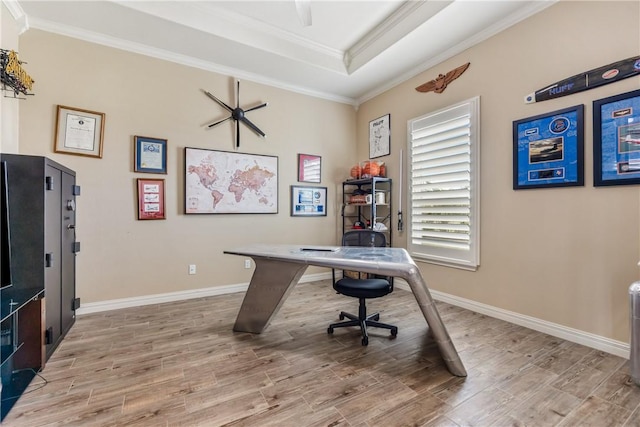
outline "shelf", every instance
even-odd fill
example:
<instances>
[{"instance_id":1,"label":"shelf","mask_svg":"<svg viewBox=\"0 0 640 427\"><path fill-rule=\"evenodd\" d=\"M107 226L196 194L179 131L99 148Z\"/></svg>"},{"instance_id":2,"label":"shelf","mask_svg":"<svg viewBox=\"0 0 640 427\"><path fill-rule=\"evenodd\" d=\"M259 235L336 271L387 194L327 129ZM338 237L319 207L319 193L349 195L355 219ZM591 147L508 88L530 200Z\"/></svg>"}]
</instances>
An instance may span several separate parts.
<instances>
[{"instance_id":1,"label":"shelf","mask_svg":"<svg viewBox=\"0 0 640 427\"><path fill-rule=\"evenodd\" d=\"M6 383L3 381L1 397L2 400L1 405L1 412L2 416L0 420L1 421L15 404L25 390L29 385L31 381L36 375L36 371L32 369L23 369L12 373L11 378Z\"/></svg>"},{"instance_id":2,"label":"shelf","mask_svg":"<svg viewBox=\"0 0 640 427\"><path fill-rule=\"evenodd\" d=\"M6 361L11 357L22 347L23 343L20 343L15 349L13 345L4 345L0 346L1 360L0 366L3 366Z\"/></svg>"},{"instance_id":3,"label":"shelf","mask_svg":"<svg viewBox=\"0 0 640 427\"><path fill-rule=\"evenodd\" d=\"M22 288L10 287L2 290L0 293L0 309L1 321L5 320L14 313L20 309L29 302L40 297L44 294L44 289L40 288Z\"/></svg>"}]
</instances>

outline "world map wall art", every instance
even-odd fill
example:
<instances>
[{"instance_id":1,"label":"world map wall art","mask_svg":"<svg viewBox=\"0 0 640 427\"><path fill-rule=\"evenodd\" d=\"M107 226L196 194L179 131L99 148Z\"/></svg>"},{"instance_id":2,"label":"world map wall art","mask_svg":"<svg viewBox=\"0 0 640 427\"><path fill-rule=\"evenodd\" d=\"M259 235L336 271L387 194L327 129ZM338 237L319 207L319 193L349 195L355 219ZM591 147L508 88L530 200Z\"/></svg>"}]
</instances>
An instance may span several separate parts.
<instances>
[{"instance_id":1,"label":"world map wall art","mask_svg":"<svg viewBox=\"0 0 640 427\"><path fill-rule=\"evenodd\" d=\"M246 213L278 213L278 156L271 156L192 148L186 147L185 152L185 214L223 214Z\"/></svg>"}]
</instances>

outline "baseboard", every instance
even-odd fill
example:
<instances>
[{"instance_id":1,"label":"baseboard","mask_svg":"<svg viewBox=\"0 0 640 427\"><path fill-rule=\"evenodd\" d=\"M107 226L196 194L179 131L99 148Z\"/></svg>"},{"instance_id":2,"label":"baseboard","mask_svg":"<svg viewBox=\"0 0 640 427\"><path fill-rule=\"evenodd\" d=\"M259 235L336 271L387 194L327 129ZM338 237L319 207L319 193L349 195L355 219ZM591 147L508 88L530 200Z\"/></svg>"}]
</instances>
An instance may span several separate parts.
<instances>
[{"instance_id":1,"label":"baseboard","mask_svg":"<svg viewBox=\"0 0 640 427\"><path fill-rule=\"evenodd\" d=\"M237 284L204 288L192 290L150 295L144 296L110 300L91 303L85 303L75 311L77 316L93 313L125 308L179 301L182 300L214 296L246 291L248 287L249 282ZM305 275L300 279L299 283L311 282L320 280L331 279L331 272L325 272L323 273L309 274Z\"/></svg>"},{"instance_id":2,"label":"baseboard","mask_svg":"<svg viewBox=\"0 0 640 427\"><path fill-rule=\"evenodd\" d=\"M629 359L630 355L630 345L624 342L618 341L565 326L492 306L438 291L430 290L432 297L436 300L460 307L482 314L499 319L550 335L586 346L624 358ZM408 283L401 279L395 279L394 285L401 289L410 290Z\"/></svg>"}]
</instances>

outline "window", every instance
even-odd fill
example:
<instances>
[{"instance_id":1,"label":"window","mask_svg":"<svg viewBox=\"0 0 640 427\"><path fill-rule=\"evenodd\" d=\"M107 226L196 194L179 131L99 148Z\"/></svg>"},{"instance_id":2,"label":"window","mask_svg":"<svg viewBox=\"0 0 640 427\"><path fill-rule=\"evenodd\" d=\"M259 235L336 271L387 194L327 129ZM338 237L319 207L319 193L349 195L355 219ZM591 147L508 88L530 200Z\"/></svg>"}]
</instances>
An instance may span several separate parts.
<instances>
[{"instance_id":1,"label":"window","mask_svg":"<svg viewBox=\"0 0 640 427\"><path fill-rule=\"evenodd\" d=\"M479 128L479 96L429 114L408 121L409 156L409 232L408 249L413 257L438 264L473 270L479 266Z\"/></svg>"}]
</instances>

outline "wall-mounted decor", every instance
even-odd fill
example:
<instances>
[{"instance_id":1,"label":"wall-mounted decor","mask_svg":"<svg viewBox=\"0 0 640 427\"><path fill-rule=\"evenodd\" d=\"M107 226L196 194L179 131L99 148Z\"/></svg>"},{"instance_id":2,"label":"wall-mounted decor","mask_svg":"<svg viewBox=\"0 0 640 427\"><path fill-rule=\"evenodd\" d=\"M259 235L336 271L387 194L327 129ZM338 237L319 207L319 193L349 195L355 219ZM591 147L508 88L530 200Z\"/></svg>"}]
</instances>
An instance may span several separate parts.
<instances>
[{"instance_id":1,"label":"wall-mounted decor","mask_svg":"<svg viewBox=\"0 0 640 427\"><path fill-rule=\"evenodd\" d=\"M105 114L98 112L59 105L57 107L56 132L54 146L54 152L101 158L102 154Z\"/></svg>"},{"instance_id":2,"label":"wall-mounted decor","mask_svg":"<svg viewBox=\"0 0 640 427\"><path fill-rule=\"evenodd\" d=\"M428 92L432 91L436 93L441 93L445 90L449 83L461 76L466 70L470 66L470 61L448 72L444 75L440 73L435 79L421 85L415 88L416 91L421 92Z\"/></svg>"},{"instance_id":3,"label":"wall-mounted decor","mask_svg":"<svg viewBox=\"0 0 640 427\"><path fill-rule=\"evenodd\" d=\"M583 164L584 150L583 120L584 110L583 104L572 107L524 119L513 121L513 189L519 189L576 186L582 186L584 182L584 168Z\"/></svg>"},{"instance_id":4,"label":"wall-mounted decor","mask_svg":"<svg viewBox=\"0 0 640 427\"><path fill-rule=\"evenodd\" d=\"M165 219L165 183L164 179L139 179L137 181L138 207L138 220L154 220Z\"/></svg>"},{"instance_id":5,"label":"wall-mounted decor","mask_svg":"<svg viewBox=\"0 0 640 427\"><path fill-rule=\"evenodd\" d=\"M300 182L321 183L321 158L320 156L304 154L298 154L298 181Z\"/></svg>"},{"instance_id":6,"label":"wall-mounted decor","mask_svg":"<svg viewBox=\"0 0 640 427\"><path fill-rule=\"evenodd\" d=\"M134 172L167 174L167 139L162 139L140 136L134 136Z\"/></svg>"},{"instance_id":7,"label":"wall-mounted decor","mask_svg":"<svg viewBox=\"0 0 640 427\"><path fill-rule=\"evenodd\" d=\"M635 56L584 72L545 86L544 88L525 96L524 103L534 103L569 95L618 81L635 75L640 73L640 56Z\"/></svg>"},{"instance_id":8,"label":"wall-mounted decor","mask_svg":"<svg viewBox=\"0 0 640 427\"><path fill-rule=\"evenodd\" d=\"M327 202L327 187L298 186L292 185L291 188L291 216L326 216Z\"/></svg>"},{"instance_id":9,"label":"wall-mounted decor","mask_svg":"<svg viewBox=\"0 0 640 427\"><path fill-rule=\"evenodd\" d=\"M185 162L185 214L269 213L278 213L278 157L272 156L192 148L187 147L184 154Z\"/></svg>"},{"instance_id":10,"label":"wall-mounted decor","mask_svg":"<svg viewBox=\"0 0 640 427\"><path fill-rule=\"evenodd\" d=\"M35 95L32 93L27 92L32 90L34 81L22 66L23 62L19 60L16 52L12 50L10 51L4 49L0 49L0 81L3 91L13 92L13 98L26 99L19 96L19 94L28 95Z\"/></svg>"},{"instance_id":11,"label":"wall-mounted decor","mask_svg":"<svg viewBox=\"0 0 640 427\"><path fill-rule=\"evenodd\" d=\"M594 186L640 184L640 89L631 92L593 101L593 118Z\"/></svg>"},{"instance_id":12,"label":"wall-mounted decor","mask_svg":"<svg viewBox=\"0 0 640 427\"><path fill-rule=\"evenodd\" d=\"M236 127L235 131L236 137L236 141L235 145L236 149L240 147L240 122L243 123L258 135L262 137L266 136L264 132L262 131L246 117L245 113L265 107L269 104L265 102L245 110L240 107L239 95L240 87L240 82L236 80L236 107L233 108L222 101L209 92L203 89L204 94L212 99L231 114L227 117L206 126L210 128L227 121L231 119L235 121Z\"/></svg>"},{"instance_id":13,"label":"wall-mounted decor","mask_svg":"<svg viewBox=\"0 0 640 427\"><path fill-rule=\"evenodd\" d=\"M369 122L369 137L370 153L369 157L372 159L390 154L390 113Z\"/></svg>"}]
</instances>

